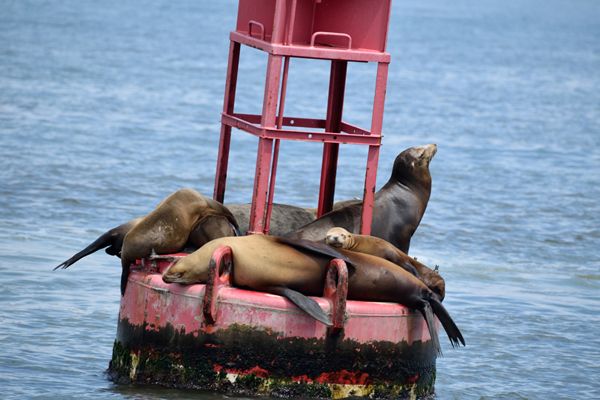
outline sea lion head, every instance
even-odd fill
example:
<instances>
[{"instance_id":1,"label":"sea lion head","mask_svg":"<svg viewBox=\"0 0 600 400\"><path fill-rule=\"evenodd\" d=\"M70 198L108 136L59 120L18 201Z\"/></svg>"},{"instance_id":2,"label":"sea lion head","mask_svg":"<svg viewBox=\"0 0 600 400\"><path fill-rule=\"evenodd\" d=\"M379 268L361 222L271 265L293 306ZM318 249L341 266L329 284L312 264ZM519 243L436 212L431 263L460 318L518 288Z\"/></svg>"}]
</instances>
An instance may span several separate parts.
<instances>
[{"instance_id":1,"label":"sea lion head","mask_svg":"<svg viewBox=\"0 0 600 400\"><path fill-rule=\"evenodd\" d=\"M329 230L326 235L325 243L333 247L348 249L352 247L354 243L353 234L341 227L334 227Z\"/></svg>"},{"instance_id":2,"label":"sea lion head","mask_svg":"<svg viewBox=\"0 0 600 400\"><path fill-rule=\"evenodd\" d=\"M191 284L195 283L206 282L208 277L208 266L204 266L189 262L188 258L191 256L186 256L178 261L164 272L162 278L165 283L170 283Z\"/></svg>"},{"instance_id":3,"label":"sea lion head","mask_svg":"<svg viewBox=\"0 0 600 400\"><path fill-rule=\"evenodd\" d=\"M401 152L396 158L393 167L392 174L392 178L398 181L430 179L429 170L429 165L437 150L437 144L427 144L429 145L418 146L409 148Z\"/></svg>"}]
</instances>

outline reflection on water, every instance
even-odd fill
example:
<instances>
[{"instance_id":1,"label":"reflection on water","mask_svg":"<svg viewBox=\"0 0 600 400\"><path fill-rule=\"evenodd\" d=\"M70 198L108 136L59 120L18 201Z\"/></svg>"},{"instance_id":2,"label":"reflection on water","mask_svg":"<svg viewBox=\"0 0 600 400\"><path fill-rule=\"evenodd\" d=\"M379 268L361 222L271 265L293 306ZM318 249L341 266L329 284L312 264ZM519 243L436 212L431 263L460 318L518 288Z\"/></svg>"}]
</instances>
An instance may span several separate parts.
<instances>
[{"instance_id":1,"label":"reflection on water","mask_svg":"<svg viewBox=\"0 0 600 400\"><path fill-rule=\"evenodd\" d=\"M440 149L432 163L433 191L426 215L412 242L411 253L429 265L438 265L447 282L447 306L466 337L468 347L454 351L445 343L444 357L439 359L436 390L438 399L489 398L599 398L596 376L600 376L600 253L600 46L599 3L590 1L526 0L519 3L429 0L417 3L395 2L387 48L392 53L378 182L386 182L396 153L409 146L436 142ZM142 6L134 2L4 2L0 20L0 295L1 346L0 377L3 399L44 398L219 399L221 395L135 386L115 386L104 376L115 336L119 297L118 260L98 252L66 271L52 272L52 268L110 227L149 211L162 198L179 187L190 186L210 195L212 190L227 53L228 30L234 26L235 4L231 2L156 2ZM276 201L310 206L316 203L320 149L315 144L282 143ZM287 111L290 115L319 116L324 112L328 68L325 62L292 60ZM256 140L248 135L234 135L226 201L250 201ZM344 115L353 123L368 127L374 66L351 64ZM265 60L260 52L243 48L237 109L254 113L260 106ZM342 146L336 196L341 199L360 196L366 152L355 146Z\"/></svg>"}]
</instances>

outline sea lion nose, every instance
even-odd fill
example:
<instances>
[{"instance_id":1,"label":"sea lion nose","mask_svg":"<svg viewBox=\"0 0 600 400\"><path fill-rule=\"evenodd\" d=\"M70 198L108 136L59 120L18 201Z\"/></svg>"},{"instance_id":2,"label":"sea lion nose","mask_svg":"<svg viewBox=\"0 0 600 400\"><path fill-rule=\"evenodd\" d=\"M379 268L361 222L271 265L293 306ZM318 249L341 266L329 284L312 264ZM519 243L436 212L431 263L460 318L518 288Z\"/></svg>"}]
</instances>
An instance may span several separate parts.
<instances>
[{"instance_id":1,"label":"sea lion nose","mask_svg":"<svg viewBox=\"0 0 600 400\"><path fill-rule=\"evenodd\" d=\"M333 244L337 245L341 245L343 244L343 240L339 236L335 236L334 238L334 242Z\"/></svg>"}]
</instances>

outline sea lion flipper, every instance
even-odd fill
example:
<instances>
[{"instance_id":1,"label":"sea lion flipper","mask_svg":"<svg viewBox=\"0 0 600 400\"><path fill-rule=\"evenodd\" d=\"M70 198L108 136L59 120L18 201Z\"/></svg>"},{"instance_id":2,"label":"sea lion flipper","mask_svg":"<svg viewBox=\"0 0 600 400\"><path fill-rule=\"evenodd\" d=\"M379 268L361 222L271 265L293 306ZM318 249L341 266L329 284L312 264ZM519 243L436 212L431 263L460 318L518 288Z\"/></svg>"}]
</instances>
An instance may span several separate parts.
<instances>
[{"instance_id":1,"label":"sea lion flipper","mask_svg":"<svg viewBox=\"0 0 600 400\"><path fill-rule=\"evenodd\" d=\"M122 267L122 272L121 277L120 288L121 296L124 296L128 281L128 279L130 272L130 265L127 265L123 264Z\"/></svg>"},{"instance_id":2,"label":"sea lion flipper","mask_svg":"<svg viewBox=\"0 0 600 400\"><path fill-rule=\"evenodd\" d=\"M297 239L289 237L277 237L276 241L280 243L288 245L300 250L308 251L314 254L332 258L333 259L339 259L345 262L348 268L350 273L355 269L350 259L335 248L325 244L326 243L312 241L303 239Z\"/></svg>"},{"instance_id":3,"label":"sea lion flipper","mask_svg":"<svg viewBox=\"0 0 600 400\"><path fill-rule=\"evenodd\" d=\"M465 345L465 341L459 329L456 325L447 311L438 299L434 295L429 299L429 303L433 309L433 313L437 316L448 336L451 342L453 347L457 346L460 344Z\"/></svg>"},{"instance_id":4,"label":"sea lion flipper","mask_svg":"<svg viewBox=\"0 0 600 400\"><path fill-rule=\"evenodd\" d=\"M441 347L440 345L439 338L436 327L434 315L431 305L425 301L422 308L419 310L423 316L426 322L429 332L431 340L435 350L438 355L442 355Z\"/></svg>"},{"instance_id":5,"label":"sea lion flipper","mask_svg":"<svg viewBox=\"0 0 600 400\"><path fill-rule=\"evenodd\" d=\"M316 301L296 291L286 287L277 286L265 288L265 291L285 297L305 312L315 319L327 326L332 326L332 323L326 314L325 314Z\"/></svg>"},{"instance_id":6,"label":"sea lion flipper","mask_svg":"<svg viewBox=\"0 0 600 400\"><path fill-rule=\"evenodd\" d=\"M61 268L65 269L67 268L79 260L105 247L112 245L113 239L112 232L113 234L114 229L111 229L103 234L93 242L85 248L54 268L54 270Z\"/></svg>"},{"instance_id":7,"label":"sea lion flipper","mask_svg":"<svg viewBox=\"0 0 600 400\"><path fill-rule=\"evenodd\" d=\"M53 270L61 268L65 269L79 260L103 248L106 248L106 254L120 256L121 249L124 237L140 220L142 218L136 218L109 230L104 233L85 248L54 268Z\"/></svg>"}]
</instances>

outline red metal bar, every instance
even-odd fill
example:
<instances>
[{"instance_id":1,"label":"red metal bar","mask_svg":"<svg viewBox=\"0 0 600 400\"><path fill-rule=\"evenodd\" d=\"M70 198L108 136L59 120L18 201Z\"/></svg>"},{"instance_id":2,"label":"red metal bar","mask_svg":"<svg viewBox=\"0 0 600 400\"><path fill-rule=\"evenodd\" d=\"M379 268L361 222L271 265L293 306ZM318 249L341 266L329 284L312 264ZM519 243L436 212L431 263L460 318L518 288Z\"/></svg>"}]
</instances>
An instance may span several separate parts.
<instances>
[{"instance_id":1,"label":"red metal bar","mask_svg":"<svg viewBox=\"0 0 600 400\"><path fill-rule=\"evenodd\" d=\"M215 178L215 183L213 195L214 199L222 203L224 201L230 145L231 133L231 126L222 123ZM227 114L233 114L234 108L240 50L240 43L231 42L230 45L224 100L223 112Z\"/></svg>"},{"instance_id":2,"label":"red metal bar","mask_svg":"<svg viewBox=\"0 0 600 400\"><path fill-rule=\"evenodd\" d=\"M230 278L232 271L232 251L230 247L226 246L220 246L213 253L210 261L208 278L202 304L202 311L204 318L204 324L209 325L214 324L217 320L218 293L221 287L226 286L230 286Z\"/></svg>"},{"instance_id":3,"label":"red metal bar","mask_svg":"<svg viewBox=\"0 0 600 400\"><path fill-rule=\"evenodd\" d=\"M281 90L279 104L278 116L277 121L277 129L281 129L283 124L284 113L285 107L285 100L287 87L287 83L289 67L290 57L284 57L283 72L281 87Z\"/></svg>"},{"instance_id":4,"label":"red metal bar","mask_svg":"<svg viewBox=\"0 0 600 400\"><path fill-rule=\"evenodd\" d=\"M309 128L325 129L326 123L326 119L317 119L297 117L283 117L282 126L304 127ZM376 135L367 130L343 121L341 123L341 132L353 134L366 135ZM231 116L242 119L247 122L254 124L260 124L261 115L250 114L234 113Z\"/></svg>"},{"instance_id":5,"label":"red metal bar","mask_svg":"<svg viewBox=\"0 0 600 400\"><path fill-rule=\"evenodd\" d=\"M343 329L346 315L346 304L348 289L348 273L346 263L339 259L333 259L330 263L327 270L326 280L324 290L324 297L329 299L332 304L332 326L330 329L330 333L337 333Z\"/></svg>"},{"instance_id":6,"label":"red metal bar","mask_svg":"<svg viewBox=\"0 0 600 400\"><path fill-rule=\"evenodd\" d=\"M361 219L361 234L367 235L371 233L371 228L376 178L379 155L379 147L373 146L369 146L367 165L365 176L365 185L363 195L363 207ZM377 70L376 83L373 106L371 129L372 134L381 135L382 125L383 121L384 107L388 70L388 64L379 62Z\"/></svg>"},{"instance_id":7,"label":"red metal bar","mask_svg":"<svg viewBox=\"0 0 600 400\"><path fill-rule=\"evenodd\" d=\"M312 47L308 45L289 45L277 44L261 40L236 31L230 33L230 40L262 50L272 55L287 56L302 58L307 58L333 60L340 60L360 62L382 62L389 63L391 58L389 53L365 49L350 49L330 47Z\"/></svg>"},{"instance_id":8,"label":"red metal bar","mask_svg":"<svg viewBox=\"0 0 600 400\"><path fill-rule=\"evenodd\" d=\"M293 40L294 27L295 23L296 15L297 4L297 0L292 0L292 2L290 16L287 26L288 31L287 32L285 44L288 45L292 44Z\"/></svg>"},{"instance_id":9,"label":"red metal bar","mask_svg":"<svg viewBox=\"0 0 600 400\"><path fill-rule=\"evenodd\" d=\"M331 66L328 105L326 121L326 132L340 132L343 110L343 105L347 67L347 61L332 61ZM332 209L334 197L337 162L339 150L339 143L325 143L323 151L323 157L321 175L319 199L317 215L319 217Z\"/></svg>"},{"instance_id":10,"label":"red metal bar","mask_svg":"<svg viewBox=\"0 0 600 400\"><path fill-rule=\"evenodd\" d=\"M325 119L318 119L295 117L284 117L282 122L282 126L291 126L311 128L316 128L325 129ZM230 116L242 119L247 122L253 124L260 124L261 120L261 115L236 113L234 113Z\"/></svg>"},{"instance_id":11,"label":"red metal bar","mask_svg":"<svg viewBox=\"0 0 600 400\"><path fill-rule=\"evenodd\" d=\"M249 224L249 233L265 233L265 208L267 200L270 174L270 164L272 159L273 149L273 139L269 139L261 137L258 144L254 189ZM266 128L275 128L276 111L278 100L282 61L282 57L269 55L267 66L266 80L261 121L261 127Z\"/></svg>"},{"instance_id":12,"label":"red metal bar","mask_svg":"<svg viewBox=\"0 0 600 400\"><path fill-rule=\"evenodd\" d=\"M269 189L264 221L264 233L269 235L270 227L270 223L273 204L275 186L277 166L280 143L280 139L274 139L274 146L271 167L271 173L269 185Z\"/></svg>"},{"instance_id":13,"label":"red metal bar","mask_svg":"<svg viewBox=\"0 0 600 400\"><path fill-rule=\"evenodd\" d=\"M280 139L275 139L271 169L271 173L269 187L268 198L265 216L265 234L269 233L275 186L279 150L280 144ZM277 129L281 129L283 121L283 117L285 106L285 101L290 57L285 57L284 62L280 96L277 123Z\"/></svg>"},{"instance_id":14,"label":"red metal bar","mask_svg":"<svg viewBox=\"0 0 600 400\"><path fill-rule=\"evenodd\" d=\"M375 145L380 145L381 141L381 136L362 134L353 134L334 132L319 132L295 130L279 130L275 128L268 128L262 129L246 120L236 116L244 116L240 114L235 114L235 116L223 115L222 118L222 123L237 128L253 135L265 138L276 139L294 140L314 142L352 144ZM321 120L313 120L315 125L320 123ZM307 122L312 120L304 119ZM364 132L369 132L360 130Z\"/></svg>"},{"instance_id":15,"label":"red metal bar","mask_svg":"<svg viewBox=\"0 0 600 400\"><path fill-rule=\"evenodd\" d=\"M274 13L273 26L273 31L271 39L271 42L275 44L283 44L285 33L286 20L287 10L287 1L276 1Z\"/></svg>"},{"instance_id":16,"label":"red metal bar","mask_svg":"<svg viewBox=\"0 0 600 400\"><path fill-rule=\"evenodd\" d=\"M318 32L314 32L311 37L310 46L314 48L315 44L316 38L320 36L324 36L341 37L347 40L347 45L346 49L348 50L352 48L352 40L351 36L345 33L335 32L320 31Z\"/></svg>"},{"instance_id":17,"label":"red metal bar","mask_svg":"<svg viewBox=\"0 0 600 400\"><path fill-rule=\"evenodd\" d=\"M367 130L348 123L342 121L341 126L341 132L354 134L365 135L369 135L378 136L374 134L373 134Z\"/></svg>"},{"instance_id":18,"label":"red metal bar","mask_svg":"<svg viewBox=\"0 0 600 400\"><path fill-rule=\"evenodd\" d=\"M389 63L378 63L375 89L373 105L372 121L370 130L372 134L381 135L384 111L384 106L388 73L388 69Z\"/></svg>"},{"instance_id":19,"label":"red metal bar","mask_svg":"<svg viewBox=\"0 0 600 400\"><path fill-rule=\"evenodd\" d=\"M335 141L336 142L329 142L324 144L321 172L320 189L318 206L317 211L317 218L328 212L332 209L334 197L337 163L339 151L339 142Z\"/></svg>"},{"instance_id":20,"label":"red metal bar","mask_svg":"<svg viewBox=\"0 0 600 400\"><path fill-rule=\"evenodd\" d=\"M361 224L360 233L364 235L369 235L371 231L371 227L373 211L374 197L376 182L377 170L379 155L379 146L369 146L368 156L365 177L365 185L363 193L363 206L361 218Z\"/></svg>"},{"instance_id":21,"label":"red metal bar","mask_svg":"<svg viewBox=\"0 0 600 400\"><path fill-rule=\"evenodd\" d=\"M273 153L273 139L269 139L260 137L258 145L254 187L250 217L248 234L265 234L265 222L264 224L265 208L267 199L270 173L270 165Z\"/></svg>"}]
</instances>

